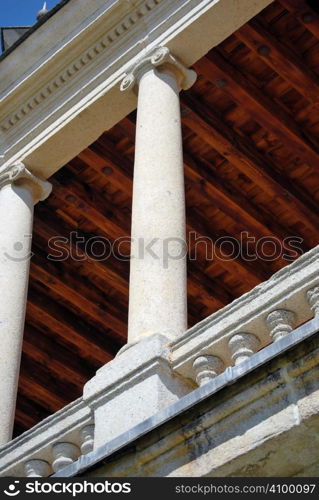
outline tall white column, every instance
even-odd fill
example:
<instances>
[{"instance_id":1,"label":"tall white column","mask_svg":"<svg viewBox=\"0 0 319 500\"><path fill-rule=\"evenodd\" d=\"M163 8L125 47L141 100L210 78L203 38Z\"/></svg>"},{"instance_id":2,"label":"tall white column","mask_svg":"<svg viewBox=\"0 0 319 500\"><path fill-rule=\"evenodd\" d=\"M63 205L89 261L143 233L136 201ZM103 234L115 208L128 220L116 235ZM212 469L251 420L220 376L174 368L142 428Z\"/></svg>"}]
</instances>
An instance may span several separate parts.
<instances>
[{"instance_id":1,"label":"tall white column","mask_svg":"<svg viewBox=\"0 0 319 500\"><path fill-rule=\"evenodd\" d=\"M159 333L174 337L187 329L187 304L186 259L187 251L185 227L185 208L183 163L179 91L190 87L196 79L196 73L186 68L173 57L165 46L156 49L137 64L122 82L122 90L138 87L138 97L132 216L132 247L130 268L129 315L128 338L129 342L135 342L141 338L155 333Z\"/></svg>"},{"instance_id":2,"label":"tall white column","mask_svg":"<svg viewBox=\"0 0 319 500\"><path fill-rule=\"evenodd\" d=\"M27 295L33 220L33 208L35 203L46 198L51 193L51 186L48 182L38 179L27 170L22 163L0 169L0 375L0 444L4 444L11 439L14 420L16 397L19 373Z\"/></svg>"}]
</instances>

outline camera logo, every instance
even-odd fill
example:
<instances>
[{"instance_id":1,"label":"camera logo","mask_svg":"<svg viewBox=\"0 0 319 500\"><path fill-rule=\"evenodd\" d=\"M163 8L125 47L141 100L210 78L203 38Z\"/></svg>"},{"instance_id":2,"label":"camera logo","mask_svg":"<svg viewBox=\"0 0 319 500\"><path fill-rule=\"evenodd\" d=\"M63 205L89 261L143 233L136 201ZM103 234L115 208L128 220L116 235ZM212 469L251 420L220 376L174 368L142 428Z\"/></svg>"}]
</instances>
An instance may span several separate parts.
<instances>
[{"instance_id":1,"label":"camera logo","mask_svg":"<svg viewBox=\"0 0 319 500\"><path fill-rule=\"evenodd\" d=\"M12 483L8 486L8 490L4 490L4 493L8 496L12 496L10 497L17 496L20 492L20 490L18 489L16 489L18 484L19 484L19 481L14 481L14 483Z\"/></svg>"},{"instance_id":2,"label":"camera logo","mask_svg":"<svg viewBox=\"0 0 319 500\"><path fill-rule=\"evenodd\" d=\"M32 235L30 234L28 235L24 235L25 240L23 242L21 241L17 241L13 244L13 248L8 252L4 250L3 254L6 258L7 259L14 262L22 262L30 260L33 256L35 254L29 250L30 246L30 242L32 239Z\"/></svg>"}]
</instances>

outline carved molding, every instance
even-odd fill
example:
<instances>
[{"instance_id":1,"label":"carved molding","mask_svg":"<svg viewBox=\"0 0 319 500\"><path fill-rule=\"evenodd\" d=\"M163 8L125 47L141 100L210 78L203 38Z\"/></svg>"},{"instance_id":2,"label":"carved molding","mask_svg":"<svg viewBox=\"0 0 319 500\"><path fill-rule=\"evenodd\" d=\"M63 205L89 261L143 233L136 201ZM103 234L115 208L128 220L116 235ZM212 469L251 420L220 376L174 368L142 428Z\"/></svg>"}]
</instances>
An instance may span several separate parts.
<instances>
[{"instance_id":1,"label":"carved molding","mask_svg":"<svg viewBox=\"0 0 319 500\"><path fill-rule=\"evenodd\" d=\"M72 1L48 20L49 32L45 24L25 42L1 61L1 71L0 153L6 156L0 164L9 165L22 160L44 178L49 177L104 132L112 127L136 108L136 100L133 92L120 92L119 83L135 61L153 47L167 45L181 61L190 66L270 3L272 0L241 0L240 7L238 0L156 0L117 0L88 2L84 0L78 0L73 5ZM71 67L78 61L82 68L71 77L67 76L66 82L59 81L59 76L78 68ZM83 56L94 57L83 66ZM216 18L224 20L213 30ZM44 99L40 92L49 93ZM7 123L12 117L14 125ZM6 126L10 128L1 130L1 125ZM95 56L95 50L100 53Z\"/></svg>"},{"instance_id":2,"label":"carved molding","mask_svg":"<svg viewBox=\"0 0 319 500\"><path fill-rule=\"evenodd\" d=\"M312 316L306 294L309 289L319 287L318 281L319 259L319 245L318 245L291 264L280 270L269 279L215 313L203 320L198 324L192 327L172 342L172 362L173 370L183 377L192 379L194 375L193 366L193 361L204 353L213 354L222 358L226 366L232 364L231 354L227 343L233 335L237 331L257 334L260 342L259 350L269 345L270 337L270 328L265 319L274 311L274 304L276 310L287 309L294 312L292 325L284 326L286 334L294 328L310 320ZM270 317L274 319L279 316L275 315Z\"/></svg>"},{"instance_id":3,"label":"carved molding","mask_svg":"<svg viewBox=\"0 0 319 500\"><path fill-rule=\"evenodd\" d=\"M94 445L94 425L92 424L81 429L80 433L80 437L82 442L80 447L82 454L86 454L92 451L93 451Z\"/></svg>"},{"instance_id":4,"label":"carved molding","mask_svg":"<svg viewBox=\"0 0 319 500\"><path fill-rule=\"evenodd\" d=\"M317 286L307 291L306 296L311 309L314 314L314 316L318 316L319 314L319 286Z\"/></svg>"},{"instance_id":5,"label":"carved molding","mask_svg":"<svg viewBox=\"0 0 319 500\"><path fill-rule=\"evenodd\" d=\"M4 167L5 168L0 169L0 189L7 184L13 183L21 179L25 179L36 187L36 197L41 201L45 200L50 194L52 190L52 185L47 181L41 179L32 174L25 166L22 162L18 162L12 165Z\"/></svg>"},{"instance_id":6,"label":"carved molding","mask_svg":"<svg viewBox=\"0 0 319 500\"><path fill-rule=\"evenodd\" d=\"M138 82L138 75L151 66L155 68L164 65L172 66L179 74L181 78L180 85L181 89L186 90L190 88L195 82L197 78L197 73L193 70L189 69L175 58L167 47L157 47L151 51L151 52L136 63L125 76L120 87L122 91L131 90Z\"/></svg>"},{"instance_id":7,"label":"carved molding","mask_svg":"<svg viewBox=\"0 0 319 500\"><path fill-rule=\"evenodd\" d=\"M164 0L146 0L122 20L80 56L70 64L43 88L39 91L24 104L0 124L0 129L5 133L28 115L48 98L69 81L91 62L103 53L110 45L119 40L122 36L126 34L152 10Z\"/></svg>"}]
</instances>

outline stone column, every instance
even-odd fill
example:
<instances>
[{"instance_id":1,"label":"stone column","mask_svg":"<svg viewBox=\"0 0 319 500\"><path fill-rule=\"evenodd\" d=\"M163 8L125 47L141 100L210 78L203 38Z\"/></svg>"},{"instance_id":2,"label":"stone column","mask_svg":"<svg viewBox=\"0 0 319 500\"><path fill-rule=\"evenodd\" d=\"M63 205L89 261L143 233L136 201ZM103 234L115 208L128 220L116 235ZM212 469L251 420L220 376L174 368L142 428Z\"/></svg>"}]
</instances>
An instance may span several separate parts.
<instances>
[{"instance_id":1,"label":"stone column","mask_svg":"<svg viewBox=\"0 0 319 500\"><path fill-rule=\"evenodd\" d=\"M11 440L14 418L24 325L30 259L34 204L38 201L46 198L51 190L51 186L48 182L40 180L29 172L22 163L0 169L0 313L0 445Z\"/></svg>"},{"instance_id":2,"label":"stone column","mask_svg":"<svg viewBox=\"0 0 319 500\"><path fill-rule=\"evenodd\" d=\"M128 340L133 343L143 337L158 333L174 337L186 330L187 324L186 253L184 181L179 91L190 87L196 79L195 72L186 68L173 57L167 48L161 47L156 49L138 63L125 78L120 89L125 90L138 87L138 97L132 216L132 245L130 275Z\"/></svg>"},{"instance_id":3,"label":"stone column","mask_svg":"<svg viewBox=\"0 0 319 500\"><path fill-rule=\"evenodd\" d=\"M116 358L98 370L95 376L84 386L83 401L93 409L95 423L94 450L172 404L192 390L192 384L173 373L170 358L170 339L186 329L186 268L184 187L179 92L181 88L187 88L195 81L196 75L178 62L166 48L157 48L141 59L124 79L121 86L122 91L139 87L133 198L132 233L133 238L130 281L129 342Z\"/></svg>"}]
</instances>

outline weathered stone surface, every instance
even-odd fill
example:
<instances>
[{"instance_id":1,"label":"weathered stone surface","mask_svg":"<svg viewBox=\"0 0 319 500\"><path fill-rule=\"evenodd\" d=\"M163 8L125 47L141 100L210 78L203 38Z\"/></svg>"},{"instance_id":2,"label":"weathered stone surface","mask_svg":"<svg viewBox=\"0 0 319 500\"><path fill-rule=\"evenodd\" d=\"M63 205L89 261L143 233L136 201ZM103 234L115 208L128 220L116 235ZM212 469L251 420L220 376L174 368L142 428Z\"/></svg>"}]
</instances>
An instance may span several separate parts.
<instances>
[{"instance_id":1,"label":"weathered stone surface","mask_svg":"<svg viewBox=\"0 0 319 500\"><path fill-rule=\"evenodd\" d=\"M89 472L91 476L256 476L273 476L318 475L319 454L317 437L319 428L319 335L316 334L244 376L231 386L226 386L196 405L186 413L178 415L133 443L126 452L122 450L120 456L109 457L107 464ZM240 368L246 370L251 360L229 370L235 371ZM273 350L290 339L284 339L271 346ZM199 392L217 382L218 378L194 392Z\"/></svg>"},{"instance_id":2,"label":"weathered stone surface","mask_svg":"<svg viewBox=\"0 0 319 500\"><path fill-rule=\"evenodd\" d=\"M44 420L31 429L7 444L0 448L0 477L6 476L23 477L29 472L35 474L31 470L36 466L36 462L43 461L48 464L50 475L52 472L51 465L54 459L53 454L53 445L58 442L69 442L75 444L80 447L83 443L83 435L82 430L92 425L93 417L90 409L81 398L72 403Z\"/></svg>"},{"instance_id":3,"label":"weathered stone surface","mask_svg":"<svg viewBox=\"0 0 319 500\"><path fill-rule=\"evenodd\" d=\"M172 372L170 365L169 339L162 335L155 334L132 346L100 369L94 378L85 385L83 399L94 411L95 419L95 428L94 449L108 442L159 411L177 401L184 395L191 391L193 387L181 379Z\"/></svg>"},{"instance_id":4,"label":"weathered stone surface","mask_svg":"<svg viewBox=\"0 0 319 500\"><path fill-rule=\"evenodd\" d=\"M291 312L292 323L283 327L284 334L312 318L313 313L307 292L318 285L319 255L319 245L299 258L293 263L276 273L268 280L264 282L205 319L191 328L172 342L172 362L174 370L185 378L193 378L193 362L198 356L211 355L221 358L226 367L233 364L232 355L228 343L231 337L242 332L254 335L259 339L261 349L273 341L271 337L267 320L268 315L278 310L287 310Z\"/></svg>"}]
</instances>

